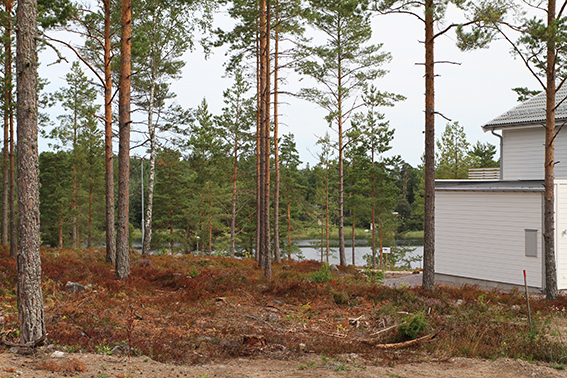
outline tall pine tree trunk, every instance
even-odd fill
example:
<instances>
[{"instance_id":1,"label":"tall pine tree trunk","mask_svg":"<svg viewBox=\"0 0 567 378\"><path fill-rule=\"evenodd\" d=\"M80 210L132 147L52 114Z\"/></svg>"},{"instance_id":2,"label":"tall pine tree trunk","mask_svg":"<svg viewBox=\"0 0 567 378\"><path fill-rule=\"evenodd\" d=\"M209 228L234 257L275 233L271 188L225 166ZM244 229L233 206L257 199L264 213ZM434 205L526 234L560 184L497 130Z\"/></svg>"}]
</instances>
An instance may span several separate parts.
<instances>
[{"instance_id":1,"label":"tall pine tree trunk","mask_svg":"<svg viewBox=\"0 0 567 378\"><path fill-rule=\"evenodd\" d=\"M4 69L4 131L3 162L2 170L3 178L3 190L2 213L2 221L1 244L8 245L9 223L9 142L10 112L9 110L12 105L10 100L11 96L11 75L9 74L11 62L11 0L4 1L6 16L6 26L4 36L4 50L5 54Z\"/></svg>"},{"instance_id":2,"label":"tall pine tree trunk","mask_svg":"<svg viewBox=\"0 0 567 378\"><path fill-rule=\"evenodd\" d=\"M144 255L149 255L151 246L153 209L153 200L155 177L156 143L155 133L156 129L155 125L153 123L153 116L155 97L157 63L155 58L156 52L155 40L152 37L151 50L151 72L150 99L148 109L148 128L150 140L150 169L148 187L148 198L146 211L146 215L142 253ZM155 8L153 17L154 17L152 28L153 33L156 34L157 24L157 13L158 7Z\"/></svg>"},{"instance_id":3,"label":"tall pine tree trunk","mask_svg":"<svg viewBox=\"0 0 567 378\"><path fill-rule=\"evenodd\" d=\"M46 333L44 319L44 312L41 282L40 240L39 185L38 136L37 120L38 110L38 80L37 69L38 65L36 40L37 36L37 0L20 0L18 4L17 17L18 26L17 35L17 55L16 59L17 81L17 116L18 152L17 156L18 164L18 212L19 218L17 268L17 291L20 340L22 344L34 344L45 337Z\"/></svg>"},{"instance_id":4,"label":"tall pine tree trunk","mask_svg":"<svg viewBox=\"0 0 567 378\"><path fill-rule=\"evenodd\" d=\"M281 260L279 244L279 207L280 185L280 174L278 140L278 73L279 69L278 65L279 43L279 37L278 28L276 24L275 35L274 69L274 150L274 169L275 171L274 186L274 257L276 263L281 263ZM276 15L276 23L279 22L277 13Z\"/></svg>"},{"instance_id":5,"label":"tall pine tree trunk","mask_svg":"<svg viewBox=\"0 0 567 378\"><path fill-rule=\"evenodd\" d=\"M339 237L339 261L341 266L347 266L346 260L344 236L344 165L343 142L343 103L342 74L343 76L341 61L342 63L342 56L339 52L338 59L338 89L337 94L338 112L337 116L338 122L338 142L339 186L338 192L339 198L339 217L338 221L339 223L338 227ZM337 45L341 46L341 36L339 32L338 37Z\"/></svg>"},{"instance_id":6,"label":"tall pine tree trunk","mask_svg":"<svg viewBox=\"0 0 567 378\"><path fill-rule=\"evenodd\" d=\"M556 86L555 87L556 76L556 41L551 37L547 42L546 91L546 116L545 139L544 194L544 247L546 298L548 300L554 300L558 298L557 276L555 260L555 221L554 208L555 204L554 199L554 172L555 132ZM548 0L548 14L547 26L555 28L556 14L556 4L555 0Z\"/></svg>"},{"instance_id":7,"label":"tall pine tree trunk","mask_svg":"<svg viewBox=\"0 0 567 378\"><path fill-rule=\"evenodd\" d=\"M435 275L434 261L435 243L435 155L434 146L435 142L434 121L434 33L433 25L434 23L434 5L433 0L426 0L425 5L425 189L424 224L424 262L423 281L422 285L425 290L434 291Z\"/></svg>"},{"instance_id":8,"label":"tall pine tree trunk","mask_svg":"<svg viewBox=\"0 0 567 378\"><path fill-rule=\"evenodd\" d=\"M121 15L122 34L121 35L121 68L119 102L119 169L118 212L117 246L116 251L116 279L127 279L130 273L129 242L129 159L130 137L130 121L131 61L131 33L132 11L131 0L122 0Z\"/></svg>"},{"instance_id":9,"label":"tall pine tree trunk","mask_svg":"<svg viewBox=\"0 0 567 378\"><path fill-rule=\"evenodd\" d=\"M13 140L13 100L12 96L13 90L12 85L13 81L12 76L12 20L13 0L4 0L5 10L7 15L6 20L4 45L5 57L5 94L4 98L5 102L4 107L4 161L3 172L4 178L2 220L2 244L6 245L9 239L10 245L15 244L15 237L16 233L15 226L12 222L15 216L14 210L13 175ZM16 257L16 250L11 248L10 253L11 257Z\"/></svg>"},{"instance_id":10,"label":"tall pine tree trunk","mask_svg":"<svg viewBox=\"0 0 567 378\"><path fill-rule=\"evenodd\" d=\"M258 29L256 52L256 76L257 86L256 107L257 105L256 114L256 124L257 128L256 137L256 200L256 243L255 257L259 264L259 266L262 266L260 253L261 231L261 221L260 210L262 205L261 194L261 175L262 177L260 164L261 156L261 144L260 140L261 130L261 118L262 114L261 97L261 86L262 80L260 70L261 66L260 39L260 32Z\"/></svg>"},{"instance_id":11,"label":"tall pine tree trunk","mask_svg":"<svg viewBox=\"0 0 567 378\"><path fill-rule=\"evenodd\" d=\"M104 26L104 58L105 80L105 162L106 204L106 261L115 265L116 257L115 218L114 187L114 169L113 162L114 160L112 138L112 87L111 64L111 42L110 37L111 15L110 0L103 0L105 17Z\"/></svg>"},{"instance_id":12,"label":"tall pine tree trunk","mask_svg":"<svg viewBox=\"0 0 567 378\"><path fill-rule=\"evenodd\" d=\"M269 41L270 37L269 28L269 3L265 0L261 0L260 5L260 115L260 208L258 209L260 220L260 236L259 265L264 271L264 276L269 279L271 276L271 264L270 241L269 194L270 150L269 138L270 124L270 118L269 114L270 106L270 86Z\"/></svg>"},{"instance_id":13,"label":"tall pine tree trunk","mask_svg":"<svg viewBox=\"0 0 567 378\"><path fill-rule=\"evenodd\" d=\"M16 258L17 252L17 222L15 205L16 207L16 185L15 174L14 131L14 120L13 109L11 106L10 111L10 169L9 173L10 189L9 198L10 196L10 255L12 258ZM12 96L10 102L13 102Z\"/></svg>"}]
</instances>

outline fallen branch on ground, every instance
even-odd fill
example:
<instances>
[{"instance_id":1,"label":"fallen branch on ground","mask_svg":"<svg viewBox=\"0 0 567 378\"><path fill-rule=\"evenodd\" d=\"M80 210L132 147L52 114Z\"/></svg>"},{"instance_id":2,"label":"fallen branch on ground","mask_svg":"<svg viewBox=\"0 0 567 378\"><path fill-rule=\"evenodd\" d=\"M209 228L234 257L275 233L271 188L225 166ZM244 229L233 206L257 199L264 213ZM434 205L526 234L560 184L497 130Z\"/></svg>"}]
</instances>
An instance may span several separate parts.
<instances>
[{"instance_id":1,"label":"fallen branch on ground","mask_svg":"<svg viewBox=\"0 0 567 378\"><path fill-rule=\"evenodd\" d=\"M417 339L411 340L405 342L397 343L385 344L381 344L375 345L376 348L383 349L399 349L407 347L415 344L428 342L433 341L432 339L436 337L438 333L433 333Z\"/></svg>"}]
</instances>

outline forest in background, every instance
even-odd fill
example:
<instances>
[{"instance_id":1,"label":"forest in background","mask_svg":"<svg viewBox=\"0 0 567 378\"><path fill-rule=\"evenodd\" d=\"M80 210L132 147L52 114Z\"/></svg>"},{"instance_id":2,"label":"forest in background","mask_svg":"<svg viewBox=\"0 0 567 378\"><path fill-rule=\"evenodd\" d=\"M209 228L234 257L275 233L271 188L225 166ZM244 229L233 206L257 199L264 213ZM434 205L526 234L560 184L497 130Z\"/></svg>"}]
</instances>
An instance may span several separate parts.
<instances>
[{"instance_id":1,"label":"forest in background","mask_svg":"<svg viewBox=\"0 0 567 378\"><path fill-rule=\"evenodd\" d=\"M253 42L256 18L249 4L235 2L226 8L237 24L232 31L214 30L213 15L219 4L199 1L169 5L157 0L149 0L133 6L133 100L138 147L147 148L146 159L130 158L130 225L141 231L149 217L142 213L151 206L151 250L165 248L176 251L243 255L256 250L257 140L257 106ZM272 213L278 198L278 244L284 253L294 251L293 238L315 229L328 240L330 228L337 227L340 221L339 198L344 196L343 223L348 230L375 228L380 237L380 245L388 245L397 233L423 230L423 167L412 167L400 157L389 154L396 133L379 109L404 99L400 96L379 91L372 83L386 72L368 65L379 66L390 57L376 45L369 45L371 12L360 2L319 4L312 10L305 10L298 1L281 1L272 9L273 75L271 131L273 136L269 166ZM104 16L104 2L92 9L69 8L62 30L81 36L84 42L73 45L49 37L50 44L63 43L77 58L66 77L66 86L53 93L43 93L43 110L40 125L52 151L40 153L41 241L43 245L61 248L102 247L105 243L106 222L105 195L105 150L102 95L105 88L96 80L102 68L100 38ZM233 86L224 91L224 107L221 114L211 114L205 98L197 109L183 109L175 105L170 87L185 63L180 57L197 43L206 43L195 36L197 30L211 40L206 48L229 44L231 53L227 65L227 75L233 77ZM329 132L318 141L318 165L302 166L292 133L277 136L277 94L286 90L278 89L278 71L293 70L334 90L327 93L318 88L304 88L298 95L328 110ZM457 122L448 124L437 144L436 178L466 178L468 167L497 167L495 147L487 143L470 145ZM333 74L342 66L365 74L360 77L342 77L353 86L333 83ZM327 45L318 46L305 36L320 32L330 35ZM10 158L4 155L4 199L7 199ZM350 38L342 47L334 45L332 33ZM64 112L54 117L47 109L56 105ZM343 20L345 27L333 29L332 20ZM337 51L349 52L350 57L337 59ZM115 184L118 179L118 159L114 159ZM335 123L338 119L345 129L338 131ZM273 230L276 217L272 216L270 225ZM117 65L117 50L111 63ZM337 116L339 106L345 114ZM5 200L4 213L9 209Z\"/></svg>"}]
</instances>

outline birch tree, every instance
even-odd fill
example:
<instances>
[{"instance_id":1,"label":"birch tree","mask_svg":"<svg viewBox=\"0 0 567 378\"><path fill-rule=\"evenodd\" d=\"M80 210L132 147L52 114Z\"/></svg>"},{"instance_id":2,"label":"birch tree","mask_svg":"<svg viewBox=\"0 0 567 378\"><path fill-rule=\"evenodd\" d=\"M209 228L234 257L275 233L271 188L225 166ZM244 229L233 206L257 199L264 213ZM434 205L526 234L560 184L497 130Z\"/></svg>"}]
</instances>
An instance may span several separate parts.
<instances>
[{"instance_id":1,"label":"birch tree","mask_svg":"<svg viewBox=\"0 0 567 378\"><path fill-rule=\"evenodd\" d=\"M190 2L168 2L161 0L147 0L142 4L138 4L139 12L134 23L133 62L136 68L136 74L133 79L133 102L147 112L147 141L149 145L150 163L149 181L147 186L148 196L144 226L144 236L142 252L146 256L150 251L152 231L152 216L155 174L155 167L157 143L156 136L162 111L167 100L175 96L170 90L171 81L179 79L185 63L180 59L185 52L192 49L195 30L199 27L203 31L209 28L211 23L211 2L200 1Z\"/></svg>"}]
</instances>

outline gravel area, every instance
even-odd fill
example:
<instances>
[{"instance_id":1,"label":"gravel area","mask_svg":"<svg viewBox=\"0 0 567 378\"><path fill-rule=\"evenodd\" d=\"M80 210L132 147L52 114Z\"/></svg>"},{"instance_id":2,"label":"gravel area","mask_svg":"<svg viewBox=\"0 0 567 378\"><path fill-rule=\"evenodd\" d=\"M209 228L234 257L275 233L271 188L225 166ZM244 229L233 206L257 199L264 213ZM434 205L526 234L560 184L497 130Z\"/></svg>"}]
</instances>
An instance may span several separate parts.
<instances>
[{"instance_id":1,"label":"gravel area","mask_svg":"<svg viewBox=\"0 0 567 378\"><path fill-rule=\"evenodd\" d=\"M421 286L422 282L423 273L415 274L408 273L407 275L399 276L400 277L386 278L384 280L384 285L391 287L406 287Z\"/></svg>"}]
</instances>

